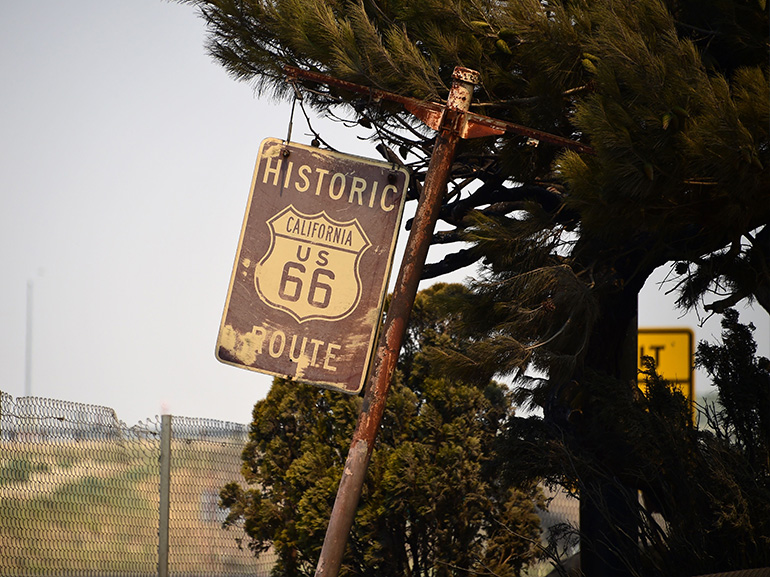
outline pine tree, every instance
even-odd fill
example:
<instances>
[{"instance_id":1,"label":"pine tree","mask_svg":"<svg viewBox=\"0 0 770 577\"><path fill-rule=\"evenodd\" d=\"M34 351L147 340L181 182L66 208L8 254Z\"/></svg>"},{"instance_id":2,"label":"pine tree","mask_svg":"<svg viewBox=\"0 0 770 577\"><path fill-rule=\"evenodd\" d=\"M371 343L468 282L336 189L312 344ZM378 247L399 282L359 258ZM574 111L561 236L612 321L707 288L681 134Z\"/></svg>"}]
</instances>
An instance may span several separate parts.
<instances>
[{"instance_id":1,"label":"pine tree","mask_svg":"<svg viewBox=\"0 0 770 577\"><path fill-rule=\"evenodd\" d=\"M439 99L446 95L452 68L458 64L480 71L483 79L474 103L477 112L588 142L597 154L578 154L515 136L466 141L458 155L441 218L455 229L436 235L434 242L473 241L473 248L459 251L426 268L426 278L482 260L494 281L480 284L478 293L506 306L476 325L509 336L488 358L497 371L520 371L522 356L557 374L567 375L583 364L617 375L623 335L635 313L636 295L652 271L671 262L680 278L682 305L695 307L709 290L732 288L729 298L755 297L766 303L768 280L766 226L770 217L768 122L770 115L767 62L767 9L762 0L717 1L643 0L477 2L468 0L352 1L322 0L181 0L196 5L209 26L209 52L235 77L252 82L259 91L286 97L294 93L281 68L287 64L318 70L344 79L421 98ZM409 158L417 195L427 165L431 138L399 107L314 85L305 98L322 110L336 110L377 127L372 136L391 160L397 149Z\"/></svg>"},{"instance_id":2,"label":"pine tree","mask_svg":"<svg viewBox=\"0 0 770 577\"><path fill-rule=\"evenodd\" d=\"M425 268L425 278L478 262L482 270L458 311L462 334L472 337L472 346L460 351L448 344L434 359L449 361L457 378L484 380L499 374L521 376L526 367L540 368L546 378L529 381L521 395L544 410L547 427L576 439L573 450L592 452L597 439L605 439L608 454L631 453L633 436L620 435L609 443L602 431L622 431L620 415L604 413L600 392L610 389L619 403L635 397L635 352L631 348L638 293L654 270L668 265L683 307L704 306L718 312L744 298L753 298L768 309L770 234L768 12L765 0L516 0L180 0L197 6L209 27L209 51L232 75L280 98L294 93L281 68L287 64L323 72L339 78L423 99L445 99L452 69L458 64L481 72L482 82L474 98L475 112L586 142L596 154L579 154L516 136L463 141L458 153L440 217L450 230L434 235L435 244L465 240L472 244ZM400 157L414 174L412 196L418 197L434 137L399 107L316 85L307 85L307 103L373 127L372 137L390 161ZM588 508L584 520L583 569L627 576L619 542L599 550L615 526L633 535L637 521L632 510L599 520ZM605 474L577 480L585 506L611 498L626 503L636 492L634 485L608 489ZM607 459L606 472L612 476L613 459Z\"/></svg>"},{"instance_id":3,"label":"pine tree","mask_svg":"<svg viewBox=\"0 0 770 577\"><path fill-rule=\"evenodd\" d=\"M418 295L408 346L399 362L401 369L388 402L382 430L368 472L363 495L341 574L367 576L457 576L481 571L513 577L538 556L540 533L536 506L544 506L539 488L529 481L516 488L500 478L495 440L512 414L510 390L492 380L480 386L451 379L427 363L422 349L454 338L451 321L441 303L447 296L464 290L456 285L435 285ZM229 509L227 524L243 521L253 551L259 555L272 547L279 558L272 574L284 576L313 575L361 400L277 378L266 398L255 405L248 443L243 454L243 471L248 487L230 484L221 492L222 504Z\"/></svg>"}]
</instances>

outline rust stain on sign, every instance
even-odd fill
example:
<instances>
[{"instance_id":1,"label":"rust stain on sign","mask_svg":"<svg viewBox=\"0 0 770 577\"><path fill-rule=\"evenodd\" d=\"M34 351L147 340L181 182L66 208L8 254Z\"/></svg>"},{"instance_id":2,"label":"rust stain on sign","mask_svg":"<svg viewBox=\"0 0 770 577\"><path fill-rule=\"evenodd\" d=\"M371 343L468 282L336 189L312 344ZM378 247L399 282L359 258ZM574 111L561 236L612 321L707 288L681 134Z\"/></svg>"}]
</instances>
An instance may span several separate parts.
<instances>
[{"instance_id":1,"label":"rust stain on sign","mask_svg":"<svg viewBox=\"0 0 770 577\"><path fill-rule=\"evenodd\" d=\"M215 353L223 363L354 393L361 391L372 354L408 184L406 170L380 162L268 138L261 144Z\"/></svg>"}]
</instances>

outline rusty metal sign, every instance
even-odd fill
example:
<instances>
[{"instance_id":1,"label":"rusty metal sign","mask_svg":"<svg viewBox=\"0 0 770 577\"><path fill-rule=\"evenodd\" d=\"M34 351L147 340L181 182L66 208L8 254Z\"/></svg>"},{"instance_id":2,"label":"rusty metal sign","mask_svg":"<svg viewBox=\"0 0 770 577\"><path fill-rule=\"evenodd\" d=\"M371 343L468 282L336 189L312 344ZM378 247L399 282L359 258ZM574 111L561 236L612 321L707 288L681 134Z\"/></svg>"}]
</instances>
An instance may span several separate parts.
<instances>
[{"instance_id":1,"label":"rusty metal sign","mask_svg":"<svg viewBox=\"0 0 770 577\"><path fill-rule=\"evenodd\" d=\"M405 170L386 163L327 151L271 138L261 144L216 348L216 358L227 364L353 393L359 392L364 383L378 329L409 178Z\"/></svg>"}]
</instances>

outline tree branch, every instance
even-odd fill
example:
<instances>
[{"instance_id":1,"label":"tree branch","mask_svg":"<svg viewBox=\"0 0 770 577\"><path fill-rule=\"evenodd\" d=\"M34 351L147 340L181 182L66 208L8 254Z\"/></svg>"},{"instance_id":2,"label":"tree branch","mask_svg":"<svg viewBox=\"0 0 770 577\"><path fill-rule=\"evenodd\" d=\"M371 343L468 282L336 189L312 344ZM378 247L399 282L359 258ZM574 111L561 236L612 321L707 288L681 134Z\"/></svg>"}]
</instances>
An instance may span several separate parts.
<instances>
[{"instance_id":1,"label":"tree branch","mask_svg":"<svg viewBox=\"0 0 770 577\"><path fill-rule=\"evenodd\" d=\"M537 185L522 185L510 188L505 186L502 179L496 177L488 181L468 197L443 206L438 217L451 224L460 226L466 215L472 210L484 205L511 203L536 202L546 212L553 215L560 213L559 223L576 218L576 214L568 214L563 210L564 196L554 187L545 187Z\"/></svg>"},{"instance_id":2,"label":"tree branch","mask_svg":"<svg viewBox=\"0 0 770 577\"><path fill-rule=\"evenodd\" d=\"M480 260L482 256L473 248L468 248L457 251L444 257L441 261L424 265L422 272L421 279L425 280L435 278L442 275L450 273L465 267L471 265Z\"/></svg>"}]
</instances>

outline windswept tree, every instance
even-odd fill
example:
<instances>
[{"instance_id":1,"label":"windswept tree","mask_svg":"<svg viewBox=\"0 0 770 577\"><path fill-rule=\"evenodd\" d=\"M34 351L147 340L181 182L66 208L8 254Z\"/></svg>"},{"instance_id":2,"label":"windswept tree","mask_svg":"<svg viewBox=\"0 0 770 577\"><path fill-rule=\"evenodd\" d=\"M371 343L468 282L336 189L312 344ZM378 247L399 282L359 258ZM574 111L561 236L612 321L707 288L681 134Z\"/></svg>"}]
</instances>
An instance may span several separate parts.
<instances>
[{"instance_id":1,"label":"windswept tree","mask_svg":"<svg viewBox=\"0 0 770 577\"><path fill-rule=\"evenodd\" d=\"M540 555L540 526L535 506L543 504L539 489L530 482L517 489L501 481L496 439L512 414L510 391L498 383L471 384L449 378L427 362L422 349L457 337L441 300L464 289L456 285L436 285L418 295L407 347L399 362L400 370L388 401L383 427L369 467L362 501L344 561L342 574L365 576L457 576L478 573L513 577ZM243 520L251 549L260 554L271 548L279 558L272 574L284 576L313 575L361 400L293 382L276 379L266 398L255 405L248 443L243 453L243 472L249 487L230 484L221 492L222 504L229 509L227 524Z\"/></svg>"},{"instance_id":2,"label":"windswept tree","mask_svg":"<svg viewBox=\"0 0 770 577\"><path fill-rule=\"evenodd\" d=\"M464 334L474 336L470 350L442 351L460 377L486 381L496 374L519 375L529 365L541 370L546 377L529 383L529 399L545 410L545 421L554 433L574 435L574 450L594 451L610 472L621 465L610 457L631 450L621 435L613 446L597 449L593 443L622 428L619 414L603 414L595 397L611 387L615 398L634 398L635 366L634 342L637 295L654 270L668 265L683 307L703 306L717 312L747 297L768 308L770 221L768 43L768 10L763 0L239 0L180 0L197 6L209 29L208 50L232 75L280 98L294 94L281 69L287 64L422 99L445 99L452 70L458 64L481 72L472 110L486 115L582 141L593 148L594 154L570 152L514 135L464 141L457 154L441 215L447 231L435 234L434 243L470 242L423 271L426 278L479 262L482 271L460 314ZM414 174L412 196L419 196L434 137L399 107L306 82L302 90L309 105L372 127L372 137L388 160L404 162ZM626 553L636 549L634 513L615 506L609 518L596 512L604 501L628 502L638 488L621 483L612 489L603 476L577 479L583 508L583 567L586 573L628 575Z\"/></svg>"}]
</instances>

